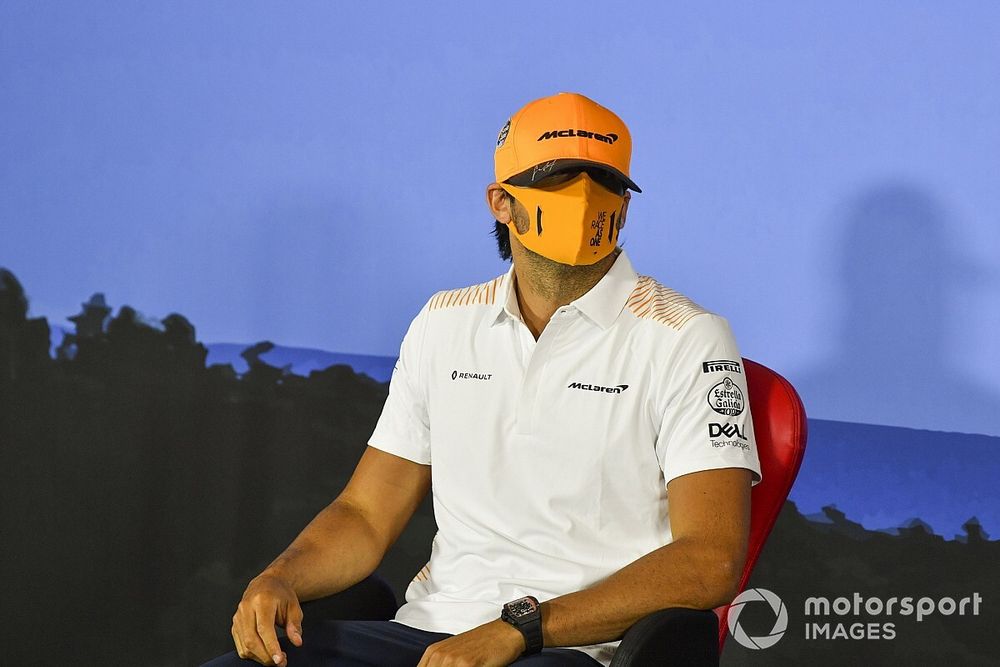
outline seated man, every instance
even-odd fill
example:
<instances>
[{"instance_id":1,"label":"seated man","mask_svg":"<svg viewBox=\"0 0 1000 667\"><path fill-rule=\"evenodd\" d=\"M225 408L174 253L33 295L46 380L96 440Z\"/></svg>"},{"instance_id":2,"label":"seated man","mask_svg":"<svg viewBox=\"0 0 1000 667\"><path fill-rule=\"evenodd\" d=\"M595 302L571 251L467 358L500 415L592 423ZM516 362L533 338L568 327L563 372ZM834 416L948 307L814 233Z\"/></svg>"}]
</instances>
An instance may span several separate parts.
<instances>
[{"instance_id":1,"label":"seated man","mask_svg":"<svg viewBox=\"0 0 1000 667\"><path fill-rule=\"evenodd\" d=\"M608 665L622 634L640 618L666 607L714 608L732 600L745 559L751 486L761 479L740 355L726 321L649 277L638 275L617 242L635 185L628 175L632 141L624 123L612 112L577 94L560 94L525 105L500 131L495 154L496 181L486 191L502 258L513 260L509 271L483 284L435 294L422 308L405 335L381 417L348 486L247 589L232 622L236 652L209 665L243 664L237 655L265 664L396 665ZM438 527L429 561L408 586L405 602L392 621L330 621L303 637L299 602L342 591L372 574L430 488ZM285 628L288 638L277 639L275 624Z\"/></svg>"}]
</instances>

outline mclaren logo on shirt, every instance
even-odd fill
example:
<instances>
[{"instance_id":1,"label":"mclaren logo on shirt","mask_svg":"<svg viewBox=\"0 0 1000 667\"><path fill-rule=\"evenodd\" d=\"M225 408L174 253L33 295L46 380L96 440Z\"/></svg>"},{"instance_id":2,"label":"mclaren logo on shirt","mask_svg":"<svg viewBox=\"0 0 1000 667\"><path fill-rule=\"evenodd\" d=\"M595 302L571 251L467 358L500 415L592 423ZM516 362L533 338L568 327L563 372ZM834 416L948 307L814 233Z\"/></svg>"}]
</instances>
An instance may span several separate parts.
<instances>
[{"instance_id":1,"label":"mclaren logo on shirt","mask_svg":"<svg viewBox=\"0 0 1000 667\"><path fill-rule=\"evenodd\" d=\"M589 384L577 382L573 382L566 388L615 394L619 394L625 391L628 387L628 385L622 384L611 387Z\"/></svg>"}]
</instances>

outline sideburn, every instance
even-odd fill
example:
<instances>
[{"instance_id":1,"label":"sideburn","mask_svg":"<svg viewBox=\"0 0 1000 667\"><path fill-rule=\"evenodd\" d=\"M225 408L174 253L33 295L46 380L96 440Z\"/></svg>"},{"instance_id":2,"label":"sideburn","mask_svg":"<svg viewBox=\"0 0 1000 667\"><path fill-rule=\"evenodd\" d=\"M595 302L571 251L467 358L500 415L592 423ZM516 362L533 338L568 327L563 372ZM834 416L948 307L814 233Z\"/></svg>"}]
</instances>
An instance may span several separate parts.
<instances>
[{"instance_id":1,"label":"sideburn","mask_svg":"<svg viewBox=\"0 0 1000 667\"><path fill-rule=\"evenodd\" d=\"M527 233L530 227L530 220L527 212L523 205L514 198L510 193L506 193L512 217L518 233L523 234Z\"/></svg>"}]
</instances>

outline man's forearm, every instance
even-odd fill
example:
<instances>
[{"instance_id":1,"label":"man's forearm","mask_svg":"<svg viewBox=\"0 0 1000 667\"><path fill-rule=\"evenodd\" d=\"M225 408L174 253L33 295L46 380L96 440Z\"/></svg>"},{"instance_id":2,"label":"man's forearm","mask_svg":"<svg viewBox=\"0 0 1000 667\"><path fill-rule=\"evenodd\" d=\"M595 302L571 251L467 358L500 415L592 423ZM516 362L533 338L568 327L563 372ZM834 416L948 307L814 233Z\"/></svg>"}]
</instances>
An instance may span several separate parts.
<instances>
[{"instance_id":1,"label":"man's forearm","mask_svg":"<svg viewBox=\"0 0 1000 667\"><path fill-rule=\"evenodd\" d=\"M290 584L301 601L319 598L341 591L362 580L374 571L384 555L385 548L363 513L344 501L336 500L320 512L281 555L276 558L261 574L278 576Z\"/></svg>"},{"instance_id":2,"label":"man's forearm","mask_svg":"<svg viewBox=\"0 0 1000 667\"><path fill-rule=\"evenodd\" d=\"M578 646L617 640L636 622L651 613L668 607L715 608L731 600L743 562L735 563L729 555L694 541L678 540L646 555L589 588L549 600L541 605L544 646Z\"/></svg>"}]
</instances>

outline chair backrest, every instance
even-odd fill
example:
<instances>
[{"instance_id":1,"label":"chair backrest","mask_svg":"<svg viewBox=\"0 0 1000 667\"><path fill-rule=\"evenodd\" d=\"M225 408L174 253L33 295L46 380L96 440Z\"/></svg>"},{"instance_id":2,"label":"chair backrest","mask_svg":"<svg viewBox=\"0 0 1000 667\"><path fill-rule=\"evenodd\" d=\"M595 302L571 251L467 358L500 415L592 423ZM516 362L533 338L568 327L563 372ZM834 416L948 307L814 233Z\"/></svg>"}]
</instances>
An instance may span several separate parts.
<instances>
[{"instance_id":1,"label":"chair backrest","mask_svg":"<svg viewBox=\"0 0 1000 667\"><path fill-rule=\"evenodd\" d=\"M747 382L755 436L763 480L753 488L751 495L751 522L747 555L737 594L744 590L761 550L775 523L798 473L805 451L807 436L807 423L804 407L796 391L786 379L767 367L748 359L743 359ZM719 647L720 655L728 632L726 619L730 604L714 609L719 619Z\"/></svg>"}]
</instances>

